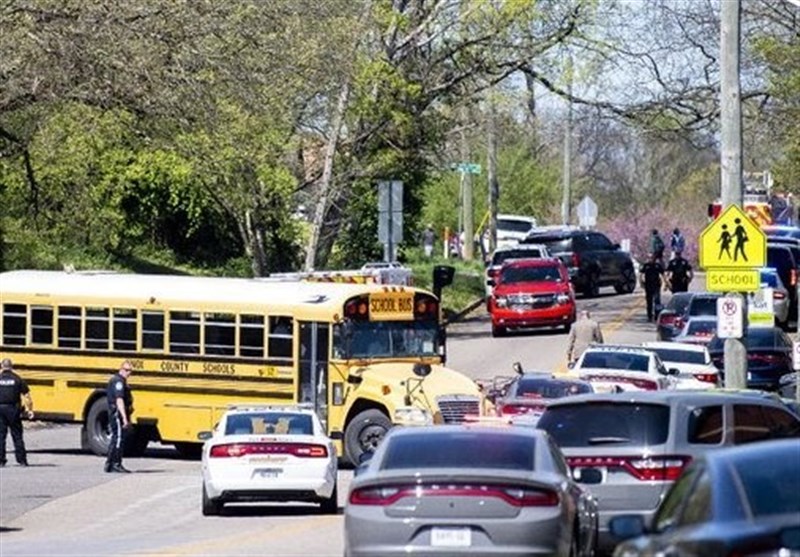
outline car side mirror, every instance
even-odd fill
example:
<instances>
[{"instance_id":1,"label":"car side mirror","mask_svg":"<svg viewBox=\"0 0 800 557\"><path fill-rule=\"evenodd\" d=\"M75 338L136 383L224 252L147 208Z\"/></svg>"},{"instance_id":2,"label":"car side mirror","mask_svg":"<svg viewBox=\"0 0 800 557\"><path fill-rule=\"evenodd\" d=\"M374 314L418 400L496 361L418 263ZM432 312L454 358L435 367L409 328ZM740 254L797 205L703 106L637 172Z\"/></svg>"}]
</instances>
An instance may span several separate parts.
<instances>
[{"instance_id":1,"label":"car side mirror","mask_svg":"<svg viewBox=\"0 0 800 557\"><path fill-rule=\"evenodd\" d=\"M524 373L522 366L521 366L520 362L513 362L512 367L513 371L518 375L523 375Z\"/></svg>"},{"instance_id":2,"label":"car side mirror","mask_svg":"<svg viewBox=\"0 0 800 557\"><path fill-rule=\"evenodd\" d=\"M197 439L203 441L210 439L213 435L214 434L210 431L199 431L197 435Z\"/></svg>"},{"instance_id":3,"label":"car side mirror","mask_svg":"<svg viewBox=\"0 0 800 557\"><path fill-rule=\"evenodd\" d=\"M636 515L621 515L611 519L609 523L609 529L613 537L620 540L630 539L643 535L646 531L643 517Z\"/></svg>"},{"instance_id":4,"label":"car side mirror","mask_svg":"<svg viewBox=\"0 0 800 557\"><path fill-rule=\"evenodd\" d=\"M667 371L667 375L676 376L680 374L680 370L676 368L668 368Z\"/></svg>"}]
</instances>

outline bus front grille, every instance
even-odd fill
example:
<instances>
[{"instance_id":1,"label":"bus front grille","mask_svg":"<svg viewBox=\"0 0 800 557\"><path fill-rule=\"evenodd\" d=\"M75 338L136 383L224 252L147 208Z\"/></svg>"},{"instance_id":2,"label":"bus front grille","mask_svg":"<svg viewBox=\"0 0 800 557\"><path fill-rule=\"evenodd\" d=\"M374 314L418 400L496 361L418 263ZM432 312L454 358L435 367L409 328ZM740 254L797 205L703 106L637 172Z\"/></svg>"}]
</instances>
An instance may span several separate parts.
<instances>
[{"instance_id":1,"label":"bus front grille","mask_svg":"<svg viewBox=\"0 0 800 557\"><path fill-rule=\"evenodd\" d=\"M437 403L443 419L445 423L463 423L466 415L476 416L480 415L480 402L478 397L463 395L457 395L437 398Z\"/></svg>"}]
</instances>

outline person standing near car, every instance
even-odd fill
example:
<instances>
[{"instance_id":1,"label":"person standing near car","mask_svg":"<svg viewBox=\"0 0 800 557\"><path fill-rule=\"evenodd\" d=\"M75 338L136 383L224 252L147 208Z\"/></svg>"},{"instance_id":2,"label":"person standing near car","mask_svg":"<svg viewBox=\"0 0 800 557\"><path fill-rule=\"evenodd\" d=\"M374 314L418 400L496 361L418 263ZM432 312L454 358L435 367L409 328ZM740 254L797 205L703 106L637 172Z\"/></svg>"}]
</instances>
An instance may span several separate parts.
<instances>
[{"instance_id":1,"label":"person standing near car","mask_svg":"<svg viewBox=\"0 0 800 557\"><path fill-rule=\"evenodd\" d=\"M693 278L693 271L691 265L686 259L682 257L682 250L675 251L674 257L668 264L666 269L667 283L672 293L681 292L687 292L689 284Z\"/></svg>"},{"instance_id":2,"label":"person standing near car","mask_svg":"<svg viewBox=\"0 0 800 557\"><path fill-rule=\"evenodd\" d=\"M571 325L568 342L567 358L568 364L573 364L590 345L594 343L602 344L604 342L602 332L598 322L591 318L591 313L587 310L583 310L579 312L578 319Z\"/></svg>"},{"instance_id":3,"label":"person standing near car","mask_svg":"<svg viewBox=\"0 0 800 557\"><path fill-rule=\"evenodd\" d=\"M22 419L22 410L21 401L24 401L26 417L33 419L33 404L28 385L21 377L14 372L11 359L5 357L0 363L0 466L6 466L6 442L7 434L10 430L15 452L16 461L21 466L28 466L26 448L24 443Z\"/></svg>"},{"instance_id":4,"label":"person standing near car","mask_svg":"<svg viewBox=\"0 0 800 557\"><path fill-rule=\"evenodd\" d=\"M104 471L108 473L116 472L121 473L131 472L122 465L122 458L124 451L126 433L131 426L132 400L132 395L127 381L133 371L130 361L126 360L121 363L120 369L109 379L107 386L107 395L110 438Z\"/></svg>"},{"instance_id":5,"label":"person standing near car","mask_svg":"<svg viewBox=\"0 0 800 557\"><path fill-rule=\"evenodd\" d=\"M656 253L652 253L649 261L642 265L640 271L640 281L645 291L647 315L648 321L653 321L656 316L656 308L660 303L660 291L662 286L665 282L664 269Z\"/></svg>"},{"instance_id":6,"label":"person standing near car","mask_svg":"<svg viewBox=\"0 0 800 557\"><path fill-rule=\"evenodd\" d=\"M431 224L429 224L423 232L422 237L423 248L425 257L430 258L432 257L434 249L435 238L435 233Z\"/></svg>"}]
</instances>

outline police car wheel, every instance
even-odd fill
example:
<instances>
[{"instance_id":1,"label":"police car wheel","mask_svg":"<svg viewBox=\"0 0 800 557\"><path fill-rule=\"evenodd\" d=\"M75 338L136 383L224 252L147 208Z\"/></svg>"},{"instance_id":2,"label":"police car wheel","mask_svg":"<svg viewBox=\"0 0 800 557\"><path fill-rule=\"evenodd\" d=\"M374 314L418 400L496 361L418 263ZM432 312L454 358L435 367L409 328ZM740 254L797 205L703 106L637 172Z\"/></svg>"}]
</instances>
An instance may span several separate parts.
<instances>
[{"instance_id":1,"label":"police car wheel","mask_svg":"<svg viewBox=\"0 0 800 557\"><path fill-rule=\"evenodd\" d=\"M86 420L86 439L89 450L96 455L103 456L107 454L109 442L108 427L108 413L107 402L105 398L101 397L96 400L89 409Z\"/></svg>"},{"instance_id":2,"label":"police car wheel","mask_svg":"<svg viewBox=\"0 0 800 557\"><path fill-rule=\"evenodd\" d=\"M210 498L207 493L206 487L204 483L202 491L202 514L205 516L215 516L220 514L222 510L223 504L219 500Z\"/></svg>"}]
</instances>

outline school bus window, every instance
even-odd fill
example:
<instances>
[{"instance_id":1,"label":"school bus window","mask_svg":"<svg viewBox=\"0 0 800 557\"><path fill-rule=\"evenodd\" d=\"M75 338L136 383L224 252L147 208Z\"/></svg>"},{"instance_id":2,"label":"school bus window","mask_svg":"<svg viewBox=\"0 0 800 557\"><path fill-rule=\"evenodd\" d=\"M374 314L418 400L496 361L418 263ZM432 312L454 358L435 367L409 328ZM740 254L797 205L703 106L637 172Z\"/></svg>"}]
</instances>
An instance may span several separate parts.
<instances>
[{"instance_id":1,"label":"school bus window","mask_svg":"<svg viewBox=\"0 0 800 557\"><path fill-rule=\"evenodd\" d=\"M8 345L15 345L17 346L26 344L27 312L27 307L22 304L3 304L3 344Z\"/></svg>"},{"instance_id":2,"label":"school bus window","mask_svg":"<svg viewBox=\"0 0 800 557\"><path fill-rule=\"evenodd\" d=\"M156 312L142 311L142 349L164 351L164 317L163 312Z\"/></svg>"},{"instance_id":3,"label":"school bus window","mask_svg":"<svg viewBox=\"0 0 800 557\"><path fill-rule=\"evenodd\" d=\"M32 344L43 344L52 345L53 341L53 308L45 306L34 306L31 310L31 340Z\"/></svg>"},{"instance_id":4,"label":"school bus window","mask_svg":"<svg viewBox=\"0 0 800 557\"><path fill-rule=\"evenodd\" d=\"M169 329L170 353L200 354L200 314L197 312L180 312L170 312L170 327Z\"/></svg>"},{"instance_id":5,"label":"school bus window","mask_svg":"<svg viewBox=\"0 0 800 557\"><path fill-rule=\"evenodd\" d=\"M232 314L218 313L204 313L204 353L216 355L235 355L235 316Z\"/></svg>"},{"instance_id":6,"label":"school bus window","mask_svg":"<svg viewBox=\"0 0 800 557\"><path fill-rule=\"evenodd\" d=\"M121 351L136 351L137 346L136 342L137 334L137 314L135 309L123 308L113 308L113 349ZM161 336L161 343L157 349L163 349L163 319L162 317Z\"/></svg>"},{"instance_id":7,"label":"school bus window","mask_svg":"<svg viewBox=\"0 0 800 557\"><path fill-rule=\"evenodd\" d=\"M280 316L269 316L268 356L271 358L289 361L293 361L293 344L292 340L293 322L292 317Z\"/></svg>"},{"instance_id":8,"label":"school bus window","mask_svg":"<svg viewBox=\"0 0 800 557\"><path fill-rule=\"evenodd\" d=\"M81 348L81 308L73 306L58 306L58 346L62 348Z\"/></svg>"},{"instance_id":9,"label":"school bus window","mask_svg":"<svg viewBox=\"0 0 800 557\"><path fill-rule=\"evenodd\" d=\"M87 349L107 350L109 346L109 334L110 330L109 323L109 308L87 307L85 321L85 345Z\"/></svg>"},{"instance_id":10,"label":"school bus window","mask_svg":"<svg viewBox=\"0 0 800 557\"><path fill-rule=\"evenodd\" d=\"M245 357L264 358L264 317L260 315L243 314L240 316L239 335L239 346L240 356Z\"/></svg>"}]
</instances>

